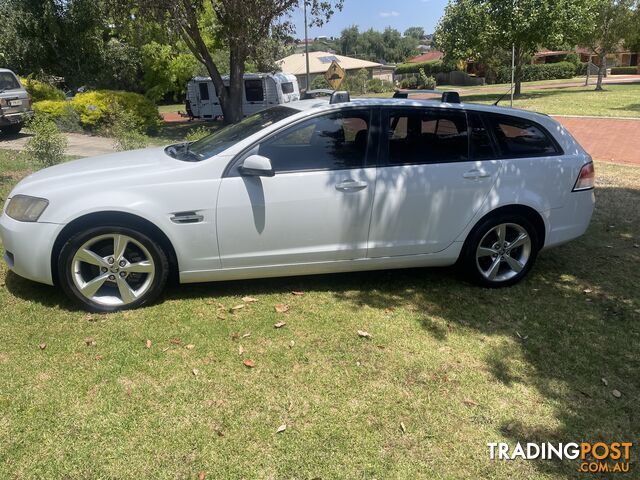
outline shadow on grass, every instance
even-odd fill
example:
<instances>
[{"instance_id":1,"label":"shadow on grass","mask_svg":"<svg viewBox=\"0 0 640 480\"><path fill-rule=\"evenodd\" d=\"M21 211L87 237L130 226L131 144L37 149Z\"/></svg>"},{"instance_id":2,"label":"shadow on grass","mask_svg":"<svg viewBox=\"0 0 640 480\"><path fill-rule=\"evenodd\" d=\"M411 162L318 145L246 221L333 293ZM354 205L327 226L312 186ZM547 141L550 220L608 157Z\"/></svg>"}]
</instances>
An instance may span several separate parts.
<instances>
[{"instance_id":1,"label":"shadow on grass","mask_svg":"<svg viewBox=\"0 0 640 480\"><path fill-rule=\"evenodd\" d=\"M494 348L490 357L480 359L497 381L509 386L521 384L534 388L554 410L556 429L541 429L520 422L518 409L514 407L512 419L504 424L488 419L495 429L510 439L511 447L517 442L637 441L640 435L640 415L636 406L640 395L640 296L638 292L640 249L634 247L640 237L640 190L602 187L596 191L598 203L591 227L584 237L559 248L542 252L530 276L516 286L506 289L482 289L463 282L453 269L412 269L227 282L171 287L166 294L167 299L214 298L219 295L285 294L294 290L331 293L338 302L353 306L384 310L410 307L426 332L445 346L452 332L508 337L515 340ZM73 309L57 289L31 283L11 274L7 276L7 288L18 297L65 309ZM534 464L540 473L577 478L578 461L561 462L539 461ZM526 374L514 373L513 358L522 359L527 363ZM621 398L615 398L611 393L614 388L622 392Z\"/></svg>"}]
</instances>

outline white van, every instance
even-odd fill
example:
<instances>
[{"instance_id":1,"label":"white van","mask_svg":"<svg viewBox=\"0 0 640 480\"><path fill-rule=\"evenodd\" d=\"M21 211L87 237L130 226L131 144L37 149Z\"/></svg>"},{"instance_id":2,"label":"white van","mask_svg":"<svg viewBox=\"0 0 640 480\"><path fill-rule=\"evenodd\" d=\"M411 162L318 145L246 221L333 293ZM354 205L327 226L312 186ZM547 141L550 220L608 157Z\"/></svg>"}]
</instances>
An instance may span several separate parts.
<instances>
[{"instance_id":1,"label":"white van","mask_svg":"<svg viewBox=\"0 0 640 480\"><path fill-rule=\"evenodd\" d=\"M247 116L272 106L289 103L300 99L300 93L297 78L293 75L281 73L253 73L244 75L243 115ZM194 118L214 119L223 115L215 87L210 77L196 77L188 82L186 101L187 114ZM229 76L223 76L224 85L229 85Z\"/></svg>"}]
</instances>

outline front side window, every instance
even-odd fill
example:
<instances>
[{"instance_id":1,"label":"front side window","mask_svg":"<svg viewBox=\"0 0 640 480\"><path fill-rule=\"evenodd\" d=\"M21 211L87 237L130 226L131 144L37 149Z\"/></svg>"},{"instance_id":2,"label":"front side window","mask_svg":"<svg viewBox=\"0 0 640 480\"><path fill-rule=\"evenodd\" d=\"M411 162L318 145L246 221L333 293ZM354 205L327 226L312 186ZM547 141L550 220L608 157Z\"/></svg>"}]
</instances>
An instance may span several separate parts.
<instances>
[{"instance_id":1,"label":"front side window","mask_svg":"<svg viewBox=\"0 0 640 480\"><path fill-rule=\"evenodd\" d=\"M264 101L264 95L262 83L262 80L245 80L245 93L247 101L252 102L260 102Z\"/></svg>"},{"instance_id":2,"label":"front side window","mask_svg":"<svg viewBox=\"0 0 640 480\"><path fill-rule=\"evenodd\" d=\"M313 118L302 122L276 135L259 145L257 153L270 159L275 172L287 172L317 170L331 170L355 168L361 168L365 166L370 123L370 117L368 109L359 111L337 112Z\"/></svg>"},{"instance_id":3,"label":"front side window","mask_svg":"<svg viewBox=\"0 0 640 480\"><path fill-rule=\"evenodd\" d=\"M467 160L468 154L467 122L464 112L435 109L416 109L391 110L389 117L388 144L388 164L395 165L433 163L463 161Z\"/></svg>"},{"instance_id":4,"label":"front side window","mask_svg":"<svg viewBox=\"0 0 640 480\"><path fill-rule=\"evenodd\" d=\"M532 122L522 119L501 115L488 115L489 120L492 125L492 130L502 154L502 156L509 157L519 157L553 155L558 153L558 149L555 144L542 128Z\"/></svg>"}]
</instances>

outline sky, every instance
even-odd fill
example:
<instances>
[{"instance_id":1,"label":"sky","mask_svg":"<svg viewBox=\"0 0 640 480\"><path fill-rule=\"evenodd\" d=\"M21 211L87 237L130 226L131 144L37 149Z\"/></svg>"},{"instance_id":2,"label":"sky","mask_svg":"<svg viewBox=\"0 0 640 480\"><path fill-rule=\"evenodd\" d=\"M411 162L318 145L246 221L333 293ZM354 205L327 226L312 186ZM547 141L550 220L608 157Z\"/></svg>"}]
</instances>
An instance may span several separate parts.
<instances>
[{"instance_id":1,"label":"sky","mask_svg":"<svg viewBox=\"0 0 640 480\"><path fill-rule=\"evenodd\" d=\"M337 37L343 29L352 25L357 25L363 31L372 28L376 30L384 30L388 25L402 32L407 28L413 26L422 26L426 33L432 33L447 4L447 0L344 0L344 9L340 12L336 12L329 22L320 28L316 27L309 28L309 38L320 36ZM300 39L304 38L304 23L302 10L296 11L292 18L297 31L295 36Z\"/></svg>"}]
</instances>

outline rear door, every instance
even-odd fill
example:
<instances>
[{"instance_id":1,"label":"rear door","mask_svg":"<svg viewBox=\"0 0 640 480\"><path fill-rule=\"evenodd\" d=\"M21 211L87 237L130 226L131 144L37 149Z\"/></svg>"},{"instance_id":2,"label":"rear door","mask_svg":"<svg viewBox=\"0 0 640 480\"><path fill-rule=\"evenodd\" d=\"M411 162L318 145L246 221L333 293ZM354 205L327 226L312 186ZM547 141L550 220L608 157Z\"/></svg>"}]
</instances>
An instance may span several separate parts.
<instances>
[{"instance_id":1,"label":"rear door","mask_svg":"<svg viewBox=\"0 0 640 480\"><path fill-rule=\"evenodd\" d=\"M213 98L215 98L215 90L212 82L208 81L199 81L197 84L198 89L197 94L199 102L200 112L200 117L205 118L212 118L213 114Z\"/></svg>"},{"instance_id":2,"label":"rear door","mask_svg":"<svg viewBox=\"0 0 640 480\"><path fill-rule=\"evenodd\" d=\"M383 128L381 163L376 182L376 189L368 247L368 257L379 257L435 253L450 246L480 208L495 183L500 167L486 128L481 118L472 113L468 124L466 111L455 109L415 107L383 108L382 124Z\"/></svg>"}]
</instances>

